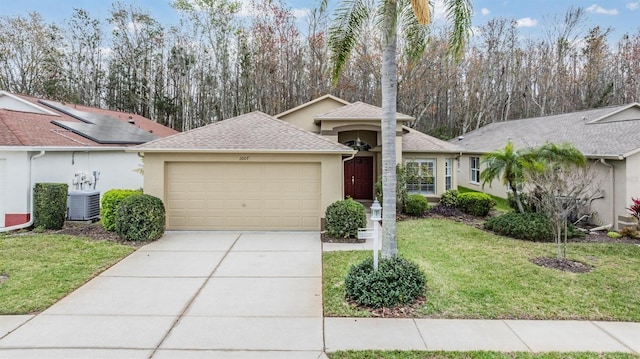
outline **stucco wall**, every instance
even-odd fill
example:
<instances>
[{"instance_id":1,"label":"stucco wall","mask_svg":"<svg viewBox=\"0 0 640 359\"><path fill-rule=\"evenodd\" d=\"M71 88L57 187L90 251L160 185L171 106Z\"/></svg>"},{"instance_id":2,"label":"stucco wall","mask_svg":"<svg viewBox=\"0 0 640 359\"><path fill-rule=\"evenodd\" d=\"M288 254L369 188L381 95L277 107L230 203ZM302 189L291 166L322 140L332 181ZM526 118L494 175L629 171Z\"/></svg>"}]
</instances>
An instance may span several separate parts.
<instances>
[{"instance_id":1,"label":"stucco wall","mask_svg":"<svg viewBox=\"0 0 640 359\"><path fill-rule=\"evenodd\" d=\"M282 116L277 117L282 120L290 123L305 130L315 133L319 133L320 127L314 123L314 116L324 114L337 108L345 106L345 105L332 99L326 99L307 106Z\"/></svg>"},{"instance_id":2,"label":"stucco wall","mask_svg":"<svg viewBox=\"0 0 640 359\"><path fill-rule=\"evenodd\" d=\"M67 183L70 190L77 190L81 189L73 186L72 182L75 173L80 172L91 174L95 171L101 172L94 188L102 193L114 188L133 189L143 188L143 176L135 171L142 162L140 157L135 153L128 153L123 150L102 152L95 151L91 152L76 151L62 152L48 152L39 159L34 171L35 182L50 182Z\"/></svg>"},{"instance_id":3,"label":"stucco wall","mask_svg":"<svg viewBox=\"0 0 640 359\"><path fill-rule=\"evenodd\" d=\"M4 164L4 170L1 174L4 178L3 188L0 188L0 191L3 191L3 204L1 209L5 212L0 214L4 218L0 223L4 228L5 224L5 216L20 215L25 216L29 211L28 206L30 198L29 185L29 158L26 152L0 152L0 159ZM7 227L16 223L6 223Z\"/></svg>"},{"instance_id":4,"label":"stucco wall","mask_svg":"<svg viewBox=\"0 0 640 359\"><path fill-rule=\"evenodd\" d=\"M65 183L69 185L69 190L75 190L72 181L76 172L84 172L89 174L95 171L101 172L99 179L96 184L95 189L103 193L110 189L119 188L137 189L142 187L144 176L134 171L142 161L136 153L125 153L123 149L114 151L89 152L79 151L45 151L44 156L35 159L33 165L33 183L46 182ZM0 209L0 215L5 223L0 222L0 227L26 223L29 219L31 190L29 186L30 180L30 156L38 154L40 152L10 152L0 152L0 158L4 163L4 190L3 203ZM11 221L6 221L7 217Z\"/></svg>"},{"instance_id":5,"label":"stucco wall","mask_svg":"<svg viewBox=\"0 0 640 359\"><path fill-rule=\"evenodd\" d=\"M500 179L494 181L483 186L479 183L470 181L470 157L482 157L482 154L464 154L460 159L459 170L457 170L458 177L458 185L475 190L480 191L503 198L507 198L508 192L507 186L503 185ZM485 167L481 162L480 171L482 171Z\"/></svg>"},{"instance_id":6,"label":"stucco wall","mask_svg":"<svg viewBox=\"0 0 640 359\"><path fill-rule=\"evenodd\" d=\"M145 193L158 197L164 201L165 197L166 162L240 162L240 157L248 157L248 162L296 162L300 163L313 162L321 164L321 212L323 216L327 206L334 202L343 198L343 162L340 154L259 154L255 153L201 154L159 153L146 153L144 163L144 189Z\"/></svg>"}]
</instances>

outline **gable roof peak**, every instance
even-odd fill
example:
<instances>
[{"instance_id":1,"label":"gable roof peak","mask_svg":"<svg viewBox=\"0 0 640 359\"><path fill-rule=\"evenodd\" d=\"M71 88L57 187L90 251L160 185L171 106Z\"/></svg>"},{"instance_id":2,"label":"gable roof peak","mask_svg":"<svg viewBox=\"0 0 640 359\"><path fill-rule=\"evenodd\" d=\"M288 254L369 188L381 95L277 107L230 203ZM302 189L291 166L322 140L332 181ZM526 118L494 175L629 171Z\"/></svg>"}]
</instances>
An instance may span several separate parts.
<instances>
[{"instance_id":1,"label":"gable roof peak","mask_svg":"<svg viewBox=\"0 0 640 359\"><path fill-rule=\"evenodd\" d=\"M37 104L30 102L4 90L0 90L0 108L7 110L18 112L22 112L60 117L60 115L43 107L37 105Z\"/></svg>"},{"instance_id":2,"label":"gable roof peak","mask_svg":"<svg viewBox=\"0 0 640 359\"><path fill-rule=\"evenodd\" d=\"M334 96L330 94L326 94L307 102L293 108L280 113L273 116L276 118L280 118L294 112L322 101L329 99L339 103L343 105L349 105L349 102L338 97Z\"/></svg>"}]
</instances>

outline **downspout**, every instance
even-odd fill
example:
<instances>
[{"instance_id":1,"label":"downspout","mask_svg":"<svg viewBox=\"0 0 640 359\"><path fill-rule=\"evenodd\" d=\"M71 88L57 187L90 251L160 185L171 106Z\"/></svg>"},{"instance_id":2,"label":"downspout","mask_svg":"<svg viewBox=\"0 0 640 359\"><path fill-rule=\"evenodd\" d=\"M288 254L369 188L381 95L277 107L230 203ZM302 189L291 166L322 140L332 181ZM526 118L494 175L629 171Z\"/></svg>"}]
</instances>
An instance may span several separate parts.
<instances>
[{"instance_id":1,"label":"downspout","mask_svg":"<svg viewBox=\"0 0 640 359\"><path fill-rule=\"evenodd\" d=\"M609 167L611 182L612 182L611 186L612 190L612 205L611 220L611 224L608 226L613 230L616 226L616 209L615 190L616 190L614 174L615 175L614 169L614 165L607 162L604 158L600 158L600 163L607 167Z\"/></svg>"},{"instance_id":2,"label":"downspout","mask_svg":"<svg viewBox=\"0 0 640 359\"><path fill-rule=\"evenodd\" d=\"M30 157L29 172L29 206L30 218L28 222L23 224L16 225L8 227L0 228L0 233L10 231L22 229L29 227L33 225L34 219L33 204L34 200L33 189L33 166L34 160L45 155L45 151L41 150L39 154L34 155Z\"/></svg>"}]
</instances>

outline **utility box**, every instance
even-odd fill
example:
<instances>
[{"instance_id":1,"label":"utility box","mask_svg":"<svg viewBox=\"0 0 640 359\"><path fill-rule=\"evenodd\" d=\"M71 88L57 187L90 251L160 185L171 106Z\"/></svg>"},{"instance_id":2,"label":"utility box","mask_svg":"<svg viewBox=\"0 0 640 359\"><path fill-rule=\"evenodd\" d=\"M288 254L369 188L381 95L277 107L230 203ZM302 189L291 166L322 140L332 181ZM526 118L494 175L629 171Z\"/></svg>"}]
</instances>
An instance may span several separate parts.
<instances>
[{"instance_id":1,"label":"utility box","mask_svg":"<svg viewBox=\"0 0 640 359\"><path fill-rule=\"evenodd\" d=\"M100 191L72 191L68 193L67 204L67 220L78 220L82 221L87 220L93 220L100 217Z\"/></svg>"}]
</instances>

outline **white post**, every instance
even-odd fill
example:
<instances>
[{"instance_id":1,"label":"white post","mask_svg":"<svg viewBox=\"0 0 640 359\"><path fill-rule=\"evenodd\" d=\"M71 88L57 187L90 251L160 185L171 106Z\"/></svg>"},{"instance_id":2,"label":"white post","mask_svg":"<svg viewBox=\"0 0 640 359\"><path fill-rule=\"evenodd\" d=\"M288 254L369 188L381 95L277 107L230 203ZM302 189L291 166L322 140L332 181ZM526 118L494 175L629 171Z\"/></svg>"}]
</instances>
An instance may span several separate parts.
<instances>
[{"instance_id":1,"label":"white post","mask_svg":"<svg viewBox=\"0 0 640 359\"><path fill-rule=\"evenodd\" d=\"M380 239L379 238L379 232L378 228L379 226L379 222L380 221L377 220L373 221L373 251L374 269L377 270L378 268L378 261L379 243Z\"/></svg>"},{"instance_id":2,"label":"white post","mask_svg":"<svg viewBox=\"0 0 640 359\"><path fill-rule=\"evenodd\" d=\"M374 269L377 270L378 268L378 252L380 247L379 228L378 230L379 224L380 219L381 221L381 214L382 208L376 198L371 207L371 220L373 223L373 247Z\"/></svg>"}]
</instances>

